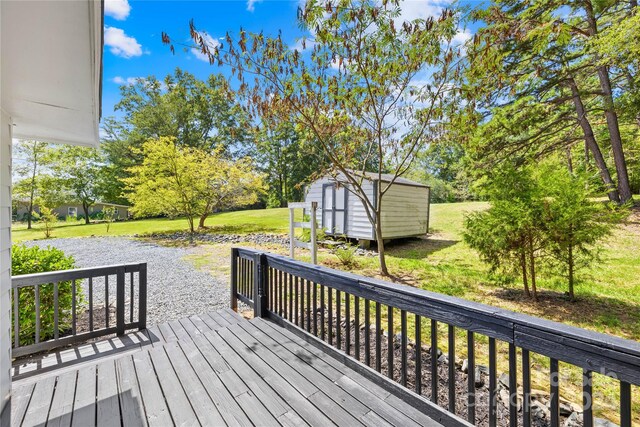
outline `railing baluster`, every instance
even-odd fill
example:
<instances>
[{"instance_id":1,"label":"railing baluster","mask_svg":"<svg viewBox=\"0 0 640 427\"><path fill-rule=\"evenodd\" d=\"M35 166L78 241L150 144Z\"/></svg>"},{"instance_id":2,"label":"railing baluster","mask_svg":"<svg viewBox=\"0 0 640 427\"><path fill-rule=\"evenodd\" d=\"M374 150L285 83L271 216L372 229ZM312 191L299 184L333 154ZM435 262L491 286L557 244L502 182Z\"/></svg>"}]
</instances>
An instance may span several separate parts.
<instances>
[{"instance_id":1,"label":"railing baluster","mask_svg":"<svg viewBox=\"0 0 640 427\"><path fill-rule=\"evenodd\" d=\"M325 286L321 284L320 285L320 299L321 303L320 320L321 338L324 342L326 334L325 327L325 309L326 305L325 300Z\"/></svg>"},{"instance_id":2,"label":"railing baluster","mask_svg":"<svg viewBox=\"0 0 640 427\"><path fill-rule=\"evenodd\" d=\"M351 355L351 327L350 323L351 323L350 303L351 295L345 292L345 347L347 355Z\"/></svg>"},{"instance_id":3,"label":"railing baluster","mask_svg":"<svg viewBox=\"0 0 640 427\"><path fill-rule=\"evenodd\" d=\"M375 318L376 328L375 333L376 331L375 345L376 349L375 350L375 366L377 371L381 373L381 307L380 303L376 301L375 306Z\"/></svg>"},{"instance_id":4,"label":"railing baluster","mask_svg":"<svg viewBox=\"0 0 640 427\"><path fill-rule=\"evenodd\" d=\"M109 276L105 274L105 328L109 328L109 298Z\"/></svg>"},{"instance_id":5,"label":"railing baluster","mask_svg":"<svg viewBox=\"0 0 640 427\"><path fill-rule=\"evenodd\" d=\"M134 315L134 303L135 299L134 284L134 273L132 270L130 273L130 323L133 323Z\"/></svg>"},{"instance_id":6,"label":"railing baluster","mask_svg":"<svg viewBox=\"0 0 640 427\"><path fill-rule=\"evenodd\" d=\"M313 282L313 335L317 337L318 335L317 321L318 311L318 287L317 283Z\"/></svg>"},{"instance_id":7,"label":"railing baluster","mask_svg":"<svg viewBox=\"0 0 640 427\"><path fill-rule=\"evenodd\" d=\"M333 289L327 286L328 300L328 341L329 345L333 345Z\"/></svg>"},{"instance_id":8,"label":"railing baluster","mask_svg":"<svg viewBox=\"0 0 640 427\"><path fill-rule=\"evenodd\" d=\"M631 427L632 423L631 406L631 388L630 383L621 380L620 385L620 427Z\"/></svg>"},{"instance_id":9,"label":"railing baluster","mask_svg":"<svg viewBox=\"0 0 640 427\"><path fill-rule=\"evenodd\" d=\"M235 311L237 311L237 305L238 283L238 250L235 248L231 248L231 260L230 283L230 308Z\"/></svg>"},{"instance_id":10,"label":"railing baluster","mask_svg":"<svg viewBox=\"0 0 640 427\"><path fill-rule=\"evenodd\" d=\"M17 348L20 346L20 342L19 337L20 333L19 320L19 308L20 288L13 288L13 298L14 332L14 347Z\"/></svg>"},{"instance_id":11,"label":"railing baluster","mask_svg":"<svg viewBox=\"0 0 640 427\"><path fill-rule=\"evenodd\" d=\"M420 395L422 394L422 349L421 322L422 320L420 316L416 314L415 317L415 392Z\"/></svg>"},{"instance_id":12,"label":"railing baluster","mask_svg":"<svg viewBox=\"0 0 640 427\"><path fill-rule=\"evenodd\" d=\"M285 301L284 295L285 289L284 291L283 271L279 270L278 273L279 278L278 282L279 298L278 304L279 304L278 312L281 317L283 317L284 310L283 307L283 301Z\"/></svg>"},{"instance_id":13,"label":"railing baluster","mask_svg":"<svg viewBox=\"0 0 640 427\"><path fill-rule=\"evenodd\" d=\"M550 362L550 403L549 401L550 409L550 421L552 427L559 427L560 423L559 414L559 363L557 359L551 357Z\"/></svg>"},{"instance_id":14,"label":"railing baluster","mask_svg":"<svg viewBox=\"0 0 640 427\"><path fill-rule=\"evenodd\" d=\"M496 339L491 337L489 339L489 427L495 427L497 423L497 375L496 352Z\"/></svg>"},{"instance_id":15,"label":"railing baluster","mask_svg":"<svg viewBox=\"0 0 640 427\"><path fill-rule=\"evenodd\" d=\"M593 396L592 383L593 379L592 375L592 371L587 370L583 370L583 427L593 427L594 422L593 417Z\"/></svg>"},{"instance_id":16,"label":"railing baluster","mask_svg":"<svg viewBox=\"0 0 640 427\"><path fill-rule=\"evenodd\" d=\"M306 331L309 332L311 331L311 309L312 311L311 302L311 282L308 280L306 280L306 293L307 297L306 312ZM315 318L315 310L313 313L314 315L314 320ZM314 296L314 304L315 302L315 294ZM315 289L315 284L314 286L314 291Z\"/></svg>"},{"instance_id":17,"label":"railing baluster","mask_svg":"<svg viewBox=\"0 0 640 427\"><path fill-rule=\"evenodd\" d=\"M355 348L354 352L355 354L356 360L360 361L360 300L358 296L354 296L354 328Z\"/></svg>"},{"instance_id":18,"label":"railing baluster","mask_svg":"<svg viewBox=\"0 0 640 427\"><path fill-rule=\"evenodd\" d=\"M38 283L35 287L35 315L36 319L35 342L36 344L40 342L40 330L41 326L40 307L40 286Z\"/></svg>"},{"instance_id":19,"label":"railing baluster","mask_svg":"<svg viewBox=\"0 0 640 427\"><path fill-rule=\"evenodd\" d=\"M289 322L293 322L293 276L287 272L289 289L288 300L288 318Z\"/></svg>"},{"instance_id":20,"label":"railing baluster","mask_svg":"<svg viewBox=\"0 0 640 427\"><path fill-rule=\"evenodd\" d=\"M120 336L124 335L125 331L125 270L123 267L117 270L116 277L116 321L117 335Z\"/></svg>"},{"instance_id":21,"label":"railing baluster","mask_svg":"<svg viewBox=\"0 0 640 427\"><path fill-rule=\"evenodd\" d=\"M387 306L387 375L390 379L394 379L394 341L393 307L391 306Z\"/></svg>"},{"instance_id":22,"label":"railing baluster","mask_svg":"<svg viewBox=\"0 0 640 427\"><path fill-rule=\"evenodd\" d=\"M138 285L139 289L138 296L138 316L139 330L143 330L146 329L147 313L147 264L145 263L139 265L138 280Z\"/></svg>"},{"instance_id":23,"label":"railing baluster","mask_svg":"<svg viewBox=\"0 0 640 427\"><path fill-rule=\"evenodd\" d=\"M341 310L342 302L342 296L340 291L336 288L336 336L337 348L340 350L342 347L342 330L341 326L342 316Z\"/></svg>"},{"instance_id":24,"label":"railing baluster","mask_svg":"<svg viewBox=\"0 0 640 427\"><path fill-rule=\"evenodd\" d=\"M448 325L448 407L449 412L455 413L456 401L455 403L456 395L456 380L455 357L455 327L452 325Z\"/></svg>"},{"instance_id":25,"label":"railing baluster","mask_svg":"<svg viewBox=\"0 0 640 427\"><path fill-rule=\"evenodd\" d=\"M515 345L513 343L509 343L509 375L508 373L509 381L509 423L510 427L517 427L518 423L517 391L517 354Z\"/></svg>"},{"instance_id":26,"label":"railing baluster","mask_svg":"<svg viewBox=\"0 0 640 427\"><path fill-rule=\"evenodd\" d=\"M407 314L405 310L401 310L401 373L401 383L405 388L407 385L407 329Z\"/></svg>"},{"instance_id":27,"label":"railing baluster","mask_svg":"<svg viewBox=\"0 0 640 427\"><path fill-rule=\"evenodd\" d=\"M522 358L523 380L523 401L522 405L523 415L523 427L531 427L531 399L530 401L531 386L530 371L531 367L530 362L530 354L528 350L522 348Z\"/></svg>"},{"instance_id":28,"label":"railing baluster","mask_svg":"<svg viewBox=\"0 0 640 427\"><path fill-rule=\"evenodd\" d=\"M475 425L475 352L475 344L474 333L468 330L467 335L467 409L468 407L467 419L470 424Z\"/></svg>"},{"instance_id":29,"label":"railing baluster","mask_svg":"<svg viewBox=\"0 0 640 427\"><path fill-rule=\"evenodd\" d=\"M431 320L431 347L430 351L431 361L431 401L437 404L438 400L438 384L439 380L438 367L438 346L437 321L432 319Z\"/></svg>"},{"instance_id":30,"label":"railing baluster","mask_svg":"<svg viewBox=\"0 0 640 427\"><path fill-rule=\"evenodd\" d=\"M364 301L364 316L365 320L364 341L364 362L367 366L371 366L370 359L370 334L371 330L370 325L371 327L370 316L370 302L367 298Z\"/></svg>"},{"instance_id":31,"label":"railing baluster","mask_svg":"<svg viewBox=\"0 0 640 427\"><path fill-rule=\"evenodd\" d=\"M300 296L299 279L296 275L294 278L295 295L294 306L294 322L299 328L300 324L300 313L299 309L300 301Z\"/></svg>"},{"instance_id":32,"label":"railing baluster","mask_svg":"<svg viewBox=\"0 0 640 427\"><path fill-rule=\"evenodd\" d=\"M53 282L54 305L54 339L59 339L59 282Z\"/></svg>"},{"instance_id":33,"label":"railing baluster","mask_svg":"<svg viewBox=\"0 0 640 427\"><path fill-rule=\"evenodd\" d=\"M89 283L89 292L88 290L89 298L89 327L90 331L94 331L93 312L93 277L88 277Z\"/></svg>"}]
</instances>

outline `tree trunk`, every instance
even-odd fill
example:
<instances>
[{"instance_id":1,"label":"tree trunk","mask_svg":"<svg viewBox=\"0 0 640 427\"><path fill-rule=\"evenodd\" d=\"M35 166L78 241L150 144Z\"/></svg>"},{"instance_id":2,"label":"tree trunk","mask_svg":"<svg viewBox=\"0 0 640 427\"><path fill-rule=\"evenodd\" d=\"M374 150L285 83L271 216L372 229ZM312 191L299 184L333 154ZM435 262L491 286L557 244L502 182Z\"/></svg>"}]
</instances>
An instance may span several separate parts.
<instances>
[{"instance_id":1,"label":"tree trunk","mask_svg":"<svg viewBox=\"0 0 640 427\"><path fill-rule=\"evenodd\" d=\"M612 179L605 161L596 139L590 123L586 115L586 111L582 102L578 88L575 81L569 78L568 82L572 92L573 100L577 115L578 121L582 129L584 136L586 145L593 155L594 161L599 171L601 178L607 189L609 199L616 203L620 202L619 194Z\"/></svg>"},{"instance_id":2,"label":"tree trunk","mask_svg":"<svg viewBox=\"0 0 640 427\"><path fill-rule=\"evenodd\" d=\"M389 276L388 269L386 263L384 245L384 240L382 237L381 217L379 207L375 213L376 223L375 227L376 235L377 247L379 255L380 269L381 273L386 276Z\"/></svg>"},{"instance_id":3,"label":"tree trunk","mask_svg":"<svg viewBox=\"0 0 640 427\"><path fill-rule=\"evenodd\" d=\"M205 227L205 222L208 216L208 213L204 213L199 219L199 223L198 227L199 229L203 229L207 227Z\"/></svg>"},{"instance_id":4,"label":"tree trunk","mask_svg":"<svg viewBox=\"0 0 640 427\"><path fill-rule=\"evenodd\" d=\"M574 245L570 244L568 250L568 272L569 292L569 296L571 301L575 301L574 288L574 267L573 250L573 246Z\"/></svg>"},{"instance_id":5,"label":"tree trunk","mask_svg":"<svg viewBox=\"0 0 640 427\"><path fill-rule=\"evenodd\" d=\"M611 142L612 150L616 168L618 185L618 192L621 204L632 200L632 195L629 182L627 168L619 126L617 114L615 110L609 73L607 67L599 64L596 68L604 101L604 111ZM584 4L588 23L590 36L595 37L598 33L597 24L591 1L587 0ZM600 60L599 55L595 54L595 59L596 63Z\"/></svg>"},{"instance_id":6,"label":"tree trunk","mask_svg":"<svg viewBox=\"0 0 640 427\"><path fill-rule=\"evenodd\" d=\"M572 156L571 147L567 147L566 150L567 158L567 162L568 170L573 176L573 165Z\"/></svg>"},{"instance_id":7,"label":"tree trunk","mask_svg":"<svg viewBox=\"0 0 640 427\"><path fill-rule=\"evenodd\" d=\"M530 232L528 241L529 245L529 260L531 287L533 295L534 300L538 300L536 284L535 265L535 257L534 250L533 237Z\"/></svg>"},{"instance_id":8,"label":"tree trunk","mask_svg":"<svg viewBox=\"0 0 640 427\"><path fill-rule=\"evenodd\" d=\"M82 205L84 213L85 220L85 224L90 224L89 211L89 207L87 203L83 201Z\"/></svg>"},{"instance_id":9,"label":"tree trunk","mask_svg":"<svg viewBox=\"0 0 640 427\"><path fill-rule=\"evenodd\" d=\"M527 278L527 266L525 249L523 247L520 252L520 261L522 270L523 282L525 290L527 297L531 297L531 295Z\"/></svg>"},{"instance_id":10,"label":"tree trunk","mask_svg":"<svg viewBox=\"0 0 640 427\"><path fill-rule=\"evenodd\" d=\"M190 214L189 216L187 216L188 223L189 225L189 229L192 236L195 232L194 225L194 219Z\"/></svg>"}]
</instances>

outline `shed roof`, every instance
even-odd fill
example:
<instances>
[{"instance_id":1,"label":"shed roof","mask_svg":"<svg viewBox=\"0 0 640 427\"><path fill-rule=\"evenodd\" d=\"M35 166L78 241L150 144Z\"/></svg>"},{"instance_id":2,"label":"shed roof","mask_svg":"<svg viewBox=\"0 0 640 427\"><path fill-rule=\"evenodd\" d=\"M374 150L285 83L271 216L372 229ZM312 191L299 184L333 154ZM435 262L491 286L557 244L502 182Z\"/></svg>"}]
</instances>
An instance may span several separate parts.
<instances>
[{"instance_id":1,"label":"shed roof","mask_svg":"<svg viewBox=\"0 0 640 427\"><path fill-rule=\"evenodd\" d=\"M354 174L361 175L363 174L366 179L373 181L378 181L379 176L382 182L394 182L394 184L405 185L417 187L430 188L428 185L421 183L402 177L398 177L394 179L395 174L388 174L384 173L379 175L377 172L364 172L364 174L359 171L352 171Z\"/></svg>"}]
</instances>

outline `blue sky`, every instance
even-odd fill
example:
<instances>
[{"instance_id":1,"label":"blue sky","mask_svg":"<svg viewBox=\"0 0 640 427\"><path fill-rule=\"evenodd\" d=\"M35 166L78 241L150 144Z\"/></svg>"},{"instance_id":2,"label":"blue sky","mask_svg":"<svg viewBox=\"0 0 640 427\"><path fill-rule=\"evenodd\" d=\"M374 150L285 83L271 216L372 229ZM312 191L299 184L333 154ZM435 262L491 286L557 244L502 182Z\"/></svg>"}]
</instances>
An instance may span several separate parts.
<instances>
[{"instance_id":1,"label":"blue sky","mask_svg":"<svg viewBox=\"0 0 640 427\"><path fill-rule=\"evenodd\" d=\"M105 49L103 63L103 118L121 114L114 112L114 106L120 99L119 85L128 84L138 78L153 75L161 79L178 67L190 72L202 80L212 73L222 72L218 67L209 65L207 61L192 52L184 52L176 47L176 55L172 54L161 42L161 32L166 32L174 39L189 40L189 21L193 18L199 30L207 32L213 38L223 37L227 31L235 33L242 27L249 31L275 34L281 29L285 41L292 45L303 35L297 25L296 14L300 0L288 1L264 0L208 1L159 1L105 0ZM442 7L446 5L447 0L405 0L402 5L403 17L407 19L423 18L437 14ZM461 39L468 37L469 33L460 32Z\"/></svg>"}]
</instances>

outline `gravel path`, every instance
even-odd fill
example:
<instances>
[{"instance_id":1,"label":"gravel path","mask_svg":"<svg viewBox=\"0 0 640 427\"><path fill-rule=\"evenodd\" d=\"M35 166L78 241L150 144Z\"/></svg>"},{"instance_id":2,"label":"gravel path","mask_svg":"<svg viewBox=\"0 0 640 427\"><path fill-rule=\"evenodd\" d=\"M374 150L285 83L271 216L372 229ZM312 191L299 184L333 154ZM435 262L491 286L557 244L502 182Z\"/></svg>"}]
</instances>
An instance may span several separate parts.
<instances>
[{"instance_id":1,"label":"gravel path","mask_svg":"<svg viewBox=\"0 0 640 427\"><path fill-rule=\"evenodd\" d=\"M206 272L199 271L193 266L182 259L195 249L187 248L165 247L151 243L116 237L88 237L79 238L56 239L28 242L28 246L53 246L74 257L78 267L88 267L127 263L146 262L148 266L148 324L151 325L192 315L227 307L229 302L228 285L219 281ZM104 304L104 284L100 281L94 281L94 304ZM109 289L114 298L115 292L110 284Z\"/></svg>"}]
</instances>

